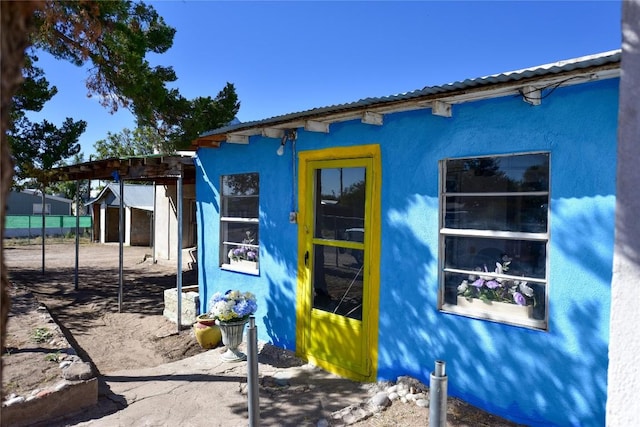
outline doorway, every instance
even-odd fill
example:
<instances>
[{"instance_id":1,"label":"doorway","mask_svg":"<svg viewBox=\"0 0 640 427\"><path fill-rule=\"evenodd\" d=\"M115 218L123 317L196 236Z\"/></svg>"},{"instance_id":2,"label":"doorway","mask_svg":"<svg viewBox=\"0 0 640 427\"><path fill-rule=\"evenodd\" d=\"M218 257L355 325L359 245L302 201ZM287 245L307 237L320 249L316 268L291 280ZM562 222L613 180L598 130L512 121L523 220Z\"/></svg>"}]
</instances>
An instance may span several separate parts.
<instances>
[{"instance_id":1,"label":"doorway","mask_svg":"<svg viewBox=\"0 0 640 427\"><path fill-rule=\"evenodd\" d=\"M363 146L305 152L300 154L300 204L297 327L297 351L304 358L332 372L355 380L374 381L376 377L377 357L377 336L379 293L379 234L380 155L378 145Z\"/></svg>"}]
</instances>

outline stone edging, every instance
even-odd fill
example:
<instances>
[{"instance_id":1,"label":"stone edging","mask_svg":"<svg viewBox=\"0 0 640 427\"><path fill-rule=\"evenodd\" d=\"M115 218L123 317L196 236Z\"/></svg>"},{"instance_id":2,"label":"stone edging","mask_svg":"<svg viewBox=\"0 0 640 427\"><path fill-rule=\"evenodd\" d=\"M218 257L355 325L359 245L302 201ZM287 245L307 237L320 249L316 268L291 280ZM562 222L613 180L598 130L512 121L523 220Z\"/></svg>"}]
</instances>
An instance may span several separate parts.
<instances>
[{"instance_id":1,"label":"stone edging","mask_svg":"<svg viewBox=\"0 0 640 427\"><path fill-rule=\"evenodd\" d=\"M0 420L0 424L15 427L31 425L74 413L90 406L96 405L98 400L98 380L89 363L83 361L78 355L62 332L61 335L65 341L61 346L67 348L65 358L59 363L62 381L50 386L33 390L25 395L9 394L2 403ZM42 316L48 317L47 321L56 325L57 329L61 331L59 326L54 320L45 305L39 305L38 310Z\"/></svg>"},{"instance_id":2,"label":"stone edging","mask_svg":"<svg viewBox=\"0 0 640 427\"><path fill-rule=\"evenodd\" d=\"M331 414L330 421L325 419L318 422L316 427L341 426L347 426L369 418L379 412L383 411L395 401L399 401L403 403L413 403L418 406L427 408L429 405L429 388L416 379L408 376L400 376L395 383L391 382L379 382L372 387L370 392L374 395L365 402L356 405L352 405Z\"/></svg>"}]
</instances>

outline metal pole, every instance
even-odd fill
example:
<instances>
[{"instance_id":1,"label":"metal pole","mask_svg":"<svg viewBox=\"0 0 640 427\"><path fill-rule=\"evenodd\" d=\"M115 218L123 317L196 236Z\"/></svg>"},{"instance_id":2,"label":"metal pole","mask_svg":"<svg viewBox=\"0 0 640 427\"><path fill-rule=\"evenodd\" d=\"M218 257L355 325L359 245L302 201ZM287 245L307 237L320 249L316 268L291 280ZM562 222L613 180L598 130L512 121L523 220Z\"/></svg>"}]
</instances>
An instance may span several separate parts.
<instances>
[{"instance_id":1,"label":"metal pole","mask_svg":"<svg viewBox=\"0 0 640 427\"><path fill-rule=\"evenodd\" d=\"M177 180L177 236L178 243L177 252L177 329L179 334L181 328L182 306L182 243L183 235L182 237L183 215L183 186L182 169Z\"/></svg>"},{"instance_id":2,"label":"metal pole","mask_svg":"<svg viewBox=\"0 0 640 427\"><path fill-rule=\"evenodd\" d=\"M45 221L45 204L46 200L45 197L44 184L42 187L41 213L42 225L41 229L42 235L42 274L45 275L45 239L46 233L45 226L46 228Z\"/></svg>"},{"instance_id":3,"label":"metal pole","mask_svg":"<svg viewBox=\"0 0 640 427\"><path fill-rule=\"evenodd\" d=\"M255 317L250 315L247 340L248 365L247 372L248 378L247 382L248 386L248 397L249 427L255 427L259 426L259 397L258 374L258 362L257 339L257 329L255 325Z\"/></svg>"},{"instance_id":4,"label":"metal pole","mask_svg":"<svg viewBox=\"0 0 640 427\"><path fill-rule=\"evenodd\" d=\"M74 289L78 291L79 276L78 278L79 262L79 248L80 218L79 214L80 208L80 190L79 179L76 182L76 220L75 243L75 268Z\"/></svg>"},{"instance_id":5,"label":"metal pole","mask_svg":"<svg viewBox=\"0 0 640 427\"><path fill-rule=\"evenodd\" d=\"M96 207L95 202L90 205L88 205L90 210L91 223L90 232L90 242L95 242L95 228L96 216L95 211L96 213ZM89 180L89 187L87 197L87 201L91 200L91 180ZM99 216L98 218L98 224L99 222Z\"/></svg>"},{"instance_id":6,"label":"metal pole","mask_svg":"<svg viewBox=\"0 0 640 427\"><path fill-rule=\"evenodd\" d=\"M429 426L434 427L446 427L447 413L447 384L448 380L445 371L445 362L438 360L435 363L435 371L430 374L430 385L429 389L430 393L430 401Z\"/></svg>"},{"instance_id":7,"label":"metal pole","mask_svg":"<svg viewBox=\"0 0 640 427\"><path fill-rule=\"evenodd\" d=\"M156 228L156 216L157 208L156 210L157 201L156 203L157 195L157 184L154 180L153 185L153 208L151 222L151 231L152 253L152 261L155 266L156 262L156 238L155 234Z\"/></svg>"},{"instance_id":8,"label":"metal pole","mask_svg":"<svg viewBox=\"0 0 640 427\"><path fill-rule=\"evenodd\" d=\"M123 255L125 218L124 211L124 181L119 178L120 199L119 208L119 282L118 305L118 313L122 312L123 298Z\"/></svg>"}]
</instances>

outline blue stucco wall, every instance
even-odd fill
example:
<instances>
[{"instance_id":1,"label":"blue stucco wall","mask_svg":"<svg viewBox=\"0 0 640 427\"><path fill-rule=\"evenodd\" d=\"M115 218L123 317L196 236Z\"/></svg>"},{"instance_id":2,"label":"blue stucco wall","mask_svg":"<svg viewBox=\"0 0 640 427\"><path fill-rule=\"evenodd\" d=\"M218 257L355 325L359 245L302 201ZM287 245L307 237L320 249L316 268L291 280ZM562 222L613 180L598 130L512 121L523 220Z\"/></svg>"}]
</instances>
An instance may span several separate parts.
<instances>
[{"instance_id":1,"label":"blue stucco wall","mask_svg":"<svg viewBox=\"0 0 640 427\"><path fill-rule=\"evenodd\" d=\"M446 361L450 394L506 418L530 425L604 426L605 413L610 292L614 228L618 79L557 89L537 107L530 106L515 96L455 105L452 118L435 117L427 110L384 115L384 126L364 125L357 121L332 124L330 134L298 132L297 150L380 143L382 158L382 209L378 379L394 380L401 375L412 375L427 384L436 359ZM438 159L532 151L551 152L551 188L549 302L549 331L534 330L442 313L437 310L438 274ZM280 158L275 153L280 141L252 136L249 145L224 144L218 149L198 150L196 195L198 204L201 310L213 291L235 288L252 291L258 296L259 308L256 317L259 338L288 349L295 349L296 260L297 225L288 223L288 213L296 202L292 198L291 144ZM260 276L253 276L221 270L218 266L219 197L219 175L242 172L260 172Z\"/></svg>"}]
</instances>

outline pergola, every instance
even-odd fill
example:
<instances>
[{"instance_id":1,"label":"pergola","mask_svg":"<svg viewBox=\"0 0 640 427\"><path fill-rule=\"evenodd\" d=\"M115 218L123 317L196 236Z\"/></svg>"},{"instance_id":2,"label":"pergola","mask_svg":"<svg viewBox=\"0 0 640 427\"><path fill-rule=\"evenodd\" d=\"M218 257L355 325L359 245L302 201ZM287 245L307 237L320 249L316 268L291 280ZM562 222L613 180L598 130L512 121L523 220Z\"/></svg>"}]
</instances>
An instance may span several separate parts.
<instances>
[{"instance_id":1,"label":"pergola","mask_svg":"<svg viewBox=\"0 0 640 427\"><path fill-rule=\"evenodd\" d=\"M151 182L155 184L175 184L177 192L177 242L179 250L177 252L177 322L178 332L181 328L182 300L182 248L183 185L195 183L195 168L193 158L194 152L182 152L174 155L154 155L104 159L51 169L49 177L52 182L67 181L75 181L78 187L81 180L116 180L120 185L119 228L119 277L118 310L122 312L123 294L123 257L124 235L124 208L123 203L124 181ZM78 288L79 249L79 210L76 208L76 246L75 269L75 287ZM75 202L79 205L79 194ZM44 267L44 247L43 249L43 269Z\"/></svg>"}]
</instances>

